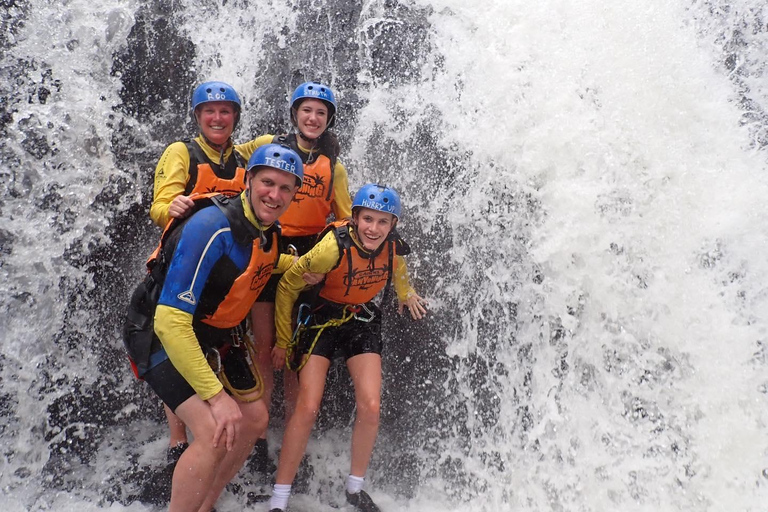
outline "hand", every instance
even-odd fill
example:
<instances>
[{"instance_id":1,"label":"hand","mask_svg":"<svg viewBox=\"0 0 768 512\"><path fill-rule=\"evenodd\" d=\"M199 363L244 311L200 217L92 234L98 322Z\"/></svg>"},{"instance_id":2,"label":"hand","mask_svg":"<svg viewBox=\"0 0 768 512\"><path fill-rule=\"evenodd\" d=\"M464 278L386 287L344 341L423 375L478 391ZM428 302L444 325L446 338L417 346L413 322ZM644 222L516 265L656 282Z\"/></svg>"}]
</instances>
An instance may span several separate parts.
<instances>
[{"instance_id":1,"label":"hand","mask_svg":"<svg viewBox=\"0 0 768 512\"><path fill-rule=\"evenodd\" d=\"M426 314L426 308L425 310L426 301L413 292L404 302L399 301L398 313L402 314L406 305L413 319L418 320L423 318Z\"/></svg>"},{"instance_id":2,"label":"hand","mask_svg":"<svg viewBox=\"0 0 768 512\"><path fill-rule=\"evenodd\" d=\"M313 286L321 282L326 275L322 273L312 273L308 272L303 274L302 275L303 279L308 285Z\"/></svg>"},{"instance_id":3,"label":"hand","mask_svg":"<svg viewBox=\"0 0 768 512\"><path fill-rule=\"evenodd\" d=\"M286 363L286 349L275 346L272 350L272 362L274 370L284 370Z\"/></svg>"},{"instance_id":4,"label":"hand","mask_svg":"<svg viewBox=\"0 0 768 512\"><path fill-rule=\"evenodd\" d=\"M190 196L179 195L174 198L169 207L169 215L174 218L182 219L188 216L191 212L194 205L194 201L190 199L198 194L194 194Z\"/></svg>"},{"instance_id":5,"label":"hand","mask_svg":"<svg viewBox=\"0 0 768 512\"><path fill-rule=\"evenodd\" d=\"M222 389L219 393L208 399L212 414L216 423L216 428L213 439L213 446L217 448L223 433L226 432L226 447L227 451L231 451L233 447L239 431L242 418L241 410L235 400L231 397Z\"/></svg>"}]
</instances>

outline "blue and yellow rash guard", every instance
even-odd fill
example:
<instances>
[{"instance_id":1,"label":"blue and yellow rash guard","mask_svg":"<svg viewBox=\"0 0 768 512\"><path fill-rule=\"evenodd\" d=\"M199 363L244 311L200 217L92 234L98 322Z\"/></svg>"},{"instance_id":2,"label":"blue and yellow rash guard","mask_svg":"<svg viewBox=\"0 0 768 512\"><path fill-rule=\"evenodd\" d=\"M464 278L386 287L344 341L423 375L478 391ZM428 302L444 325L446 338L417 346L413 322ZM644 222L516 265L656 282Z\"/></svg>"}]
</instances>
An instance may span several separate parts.
<instances>
[{"instance_id":1,"label":"blue and yellow rash guard","mask_svg":"<svg viewBox=\"0 0 768 512\"><path fill-rule=\"evenodd\" d=\"M278 254L277 229L261 225L252 212L244 194L231 199L232 207L242 219L242 226L234 225L219 207L211 206L198 211L170 235L164 245L166 255L172 254L154 318L154 329L173 365L202 399L206 401L224 388L206 361L201 344L217 344L204 338L210 333L234 327L241 323L247 316L251 306L272 273L283 273L292 265L293 256ZM255 234L253 238L243 237L244 228Z\"/></svg>"}]
</instances>

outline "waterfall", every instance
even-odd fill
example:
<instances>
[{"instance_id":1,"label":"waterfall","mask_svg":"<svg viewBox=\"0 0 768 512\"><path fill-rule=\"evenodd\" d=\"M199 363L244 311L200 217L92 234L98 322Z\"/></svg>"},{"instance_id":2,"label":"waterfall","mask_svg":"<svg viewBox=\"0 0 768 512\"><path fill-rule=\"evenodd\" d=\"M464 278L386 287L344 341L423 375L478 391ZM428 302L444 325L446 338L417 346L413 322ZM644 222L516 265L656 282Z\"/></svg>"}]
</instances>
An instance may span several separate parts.
<instances>
[{"instance_id":1,"label":"waterfall","mask_svg":"<svg viewBox=\"0 0 768 512\"><path fill-rule=\"evenodd\" d=\"M768 193L768 6L756 0L526 2L497 0L476 4L453 0L291 0L5 1L0 2L0 346L0 482L5 510L159 510L141 491L163 459L168 437L161 408L151 391L131 374L120 340L121 315L159 234L148 218L154 167L166 144L194 134L188 99L195 83L213 78L231 83L245 100L237 141L288 129L287 101L292 88L304 80L320 79L336 89L340 104L337 127L352 191L370 180L395 186L405 200L401 232L414 250L408 262L414 286L430 303L429 319L416 323L392 313L386 317L381 431L366 484L385 511L763 511L768 498L768 217L764 203ZM293 503L305 510L338 509L348 465L353 396L343 368L330 375L329 394L308 451L315 475ZM220 510L266 510L266 504L247 505L249 494L269 493L268 485L239 477L220 500ZM281 441L279 413L269 433L273 447Z\"/></svg>"}]
</instances>

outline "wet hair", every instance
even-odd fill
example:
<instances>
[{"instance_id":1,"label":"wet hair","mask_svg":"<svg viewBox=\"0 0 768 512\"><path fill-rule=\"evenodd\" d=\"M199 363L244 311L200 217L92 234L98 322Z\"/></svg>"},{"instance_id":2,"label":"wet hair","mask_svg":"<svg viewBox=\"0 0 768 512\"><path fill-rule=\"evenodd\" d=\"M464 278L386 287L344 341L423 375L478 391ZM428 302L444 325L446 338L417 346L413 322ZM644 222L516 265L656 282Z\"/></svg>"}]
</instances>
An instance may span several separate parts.
<instances>
[{"instance_id":1,"label":"wet hair","mask_svg":"<svg viewBox=\"0 0 768 512\"><path fill-rule=\"evenodd\" d=\"M337 135L329 129L326 129L318 139L316 147L321 153L325 155L333 162L335 162L339 155L341 150Z\"/></svg>"}]
</instances>

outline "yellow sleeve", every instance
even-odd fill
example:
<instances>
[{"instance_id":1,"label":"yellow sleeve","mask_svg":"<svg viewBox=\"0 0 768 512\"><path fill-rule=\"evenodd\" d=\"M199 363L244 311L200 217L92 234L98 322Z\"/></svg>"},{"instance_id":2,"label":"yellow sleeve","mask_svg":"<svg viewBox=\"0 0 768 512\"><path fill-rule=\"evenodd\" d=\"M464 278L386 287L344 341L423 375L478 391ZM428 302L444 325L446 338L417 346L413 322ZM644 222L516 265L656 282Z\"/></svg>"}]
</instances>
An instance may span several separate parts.
<instances>
[{"instance_id":1,"label":"yellow sleeve","mask_svg":"<svg viewBox=\"0 0 768 512\"><path fill-rule=\"evenodd\" d=\"M277 265L273 270L271 274L281 274L286 272L293 264L294 256L290 254L283 254L281 253L278 260Z\"/></svg>"},{"instance_id":2,"label":"yellow sleeve","mask_svg":"<svg viewBox=\"0 0 768 512\"><path fill-rule=\"evenodd\" d=\"M155 171L153 201L150 210L150 216L154 223L163 229L170 219L169 207L174 198L184 193L189 177L190 156L185 144L179 141L172 144L166 148L157 165Z\"/></svg>"},{"instance_id":3,"label":"yellow sleeve","mask_svg":"<svg viewBox=\"0 0 768 512\"><path fill-rule=\"evenodd\" d=\"M245 143L235 145L235 150L239 152L247 162L250 158L253 153L259 147L263 145L271 143L275 136L271 134L265 134Z\"/></svg>"},{"instance_id":4,"label":"yellow sleeve","mask_svg":"<svg viewBox=\"0 0 768 512\"><path fill-rule=\"evenodd\" d=\"M293 307L300 293L304 288L306 284L303 279L303 274L307 272L313 273L326 274L331 271L338 261L339 257L339 249L333 232L331 231L307 253L285 272L278 285L275 302L275 323L277 335L276 346L286 348L292 336L292 317Z\"/></svg>"},{"instance_id":5,"label":"yellow sleeve","mask_svg":"<svg viewBox=\"0 0 768 512\"><path fill-rule=\"evenodd\" d=\"M404 303L410 295L415 294L415 290L410 286L409 277L405 260L403 256L397 255L393 278L394 287L399 301Z\"/></svg>"},{"instance_id":6,"label":"yellow sleeve","mask_svg":"<svg viewBox=\"0 0 768 512\"><path fill-rule=\"evenodd\" d=\"M154 320L154 329L164 348L174 366L202 400L207 400L221 391L223 387L205 358L192 326L192 315L175 308L164 305L157 305Z\"/></svg>"},{"instance_id":7,"label":"yellow sleeve","mask_svg":"<svg viewBox=\"0 0 768 512\"><path fill-rule=\"evenodd\" d=\"M334 170L334 198L331 207L337 221L352 216L351 212L352 200L349 192L348 175L346 170L342 163L337 160Z\"/></svg>"}]
</instances>

